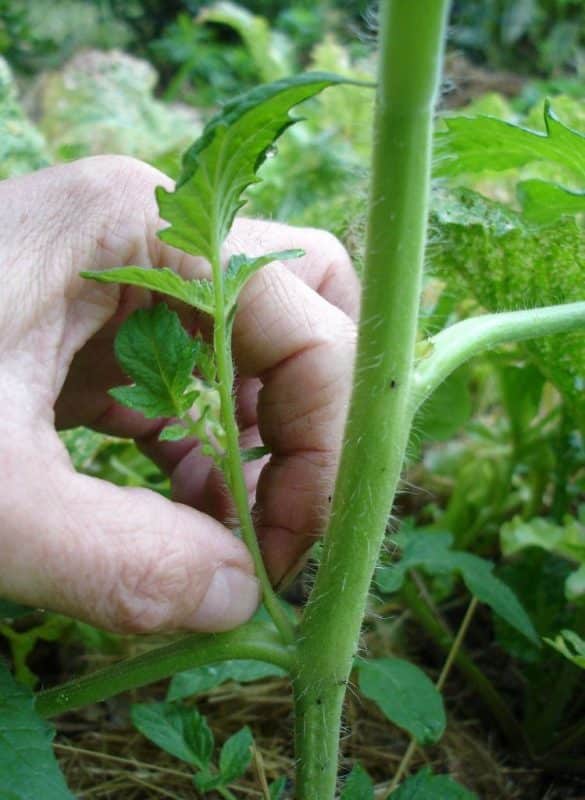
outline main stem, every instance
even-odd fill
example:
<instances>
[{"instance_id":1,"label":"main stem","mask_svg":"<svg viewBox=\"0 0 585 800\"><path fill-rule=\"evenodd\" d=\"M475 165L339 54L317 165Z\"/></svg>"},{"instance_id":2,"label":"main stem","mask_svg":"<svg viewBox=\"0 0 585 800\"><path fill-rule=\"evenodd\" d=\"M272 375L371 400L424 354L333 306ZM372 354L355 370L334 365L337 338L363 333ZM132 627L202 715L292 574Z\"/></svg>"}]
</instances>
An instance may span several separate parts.
<instances>
[{"instance_id":1,"label":"main stem","mask_svg":"<svg viewBox=\"0 0 585 800\"><path fill-rule=\"evenodd\" d=\"M298 659L294 677L297 758L298 764L297 800L329 800L335 796L339 733L345 687L357 649L366 600L400 474L409 432L409 397L412 375L428 209L433 104L439 81L448 0L386 0L381 7L381 48L374 134L374 149L361 314L354 385L336 489L320 567L298 636Z\"/></svg>"},{"instance_id":2,"label":"main stem","mask_svg":"<svg viewBox=\"0 0 585 800\"><path fill-rule=\"evenodd\" d=\"M216 355L222 422L226 435L227 450L226 455L226 475L238 516L244 541L252 557L257 577L261 585L264 604L286 644L294 641L294 630L274 592L263 561L250 512L248 494L244 476L239 443L239 431L236 419L232 393L233 381L233 368L231 354L230 332L225 312L223 277L218 243L215 249L215 256L211 263L215 298L214 335L214 350Z\"/></svg>"}]
</instances>

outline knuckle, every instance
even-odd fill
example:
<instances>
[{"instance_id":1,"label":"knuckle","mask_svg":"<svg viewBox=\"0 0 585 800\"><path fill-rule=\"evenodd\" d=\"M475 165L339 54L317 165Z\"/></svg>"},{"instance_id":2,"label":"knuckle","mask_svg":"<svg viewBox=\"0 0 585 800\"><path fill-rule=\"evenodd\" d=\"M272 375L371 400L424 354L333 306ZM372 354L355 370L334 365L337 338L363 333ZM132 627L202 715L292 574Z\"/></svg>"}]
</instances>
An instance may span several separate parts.
<instances>
[{"instance_id":1,"label":"knuckle","mask_svg":"<svg viewBox=\"0 0 585 800\"><path fill-rule=\"evenodd\" d=\"M110 627L118 632L140 634L176 628L181 606L192 591L193 584L197 582L189 568L190 561L185 556L184 549L173 543L170 537L165 536L155 545L148 548L142 542L139 559L135 553L119 571L116 584L110 594L108 616Z\"/></svg>"},{"instance_id":2,"label":"knuckle","mask_svg":"<svg viewBox=\"0 0 585 800\"><path fill-rule=\"evenodd\" d=\"M331 268L349 268L352 266L349 254L345 247L338 237L328 231L320 229L310 229L310 234L314 241L316 251L322 253Z\"/></svg>"}]
</instances>

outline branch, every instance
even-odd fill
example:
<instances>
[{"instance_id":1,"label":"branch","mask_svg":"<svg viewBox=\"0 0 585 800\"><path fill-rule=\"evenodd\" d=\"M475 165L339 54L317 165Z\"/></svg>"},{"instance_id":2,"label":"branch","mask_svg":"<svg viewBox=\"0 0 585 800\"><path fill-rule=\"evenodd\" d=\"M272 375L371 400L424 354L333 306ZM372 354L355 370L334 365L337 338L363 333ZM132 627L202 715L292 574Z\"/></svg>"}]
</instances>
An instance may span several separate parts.
<instances>
[{"instance_id":1,"label":"branch","mask_svg":"<svg viewBox=\"0 0 585 800\"><path fill-rule=\"evenodd\" d=\"M473 356L502 344L554 334L570 332L585 327L585 301L520 311L489 314L464 320L447 328L429 340L432 347L431 353L417 364L412 381L410 401L413 415L418 408L452 372Z\"/></svg>"},{"instance_id":2,"label":"branch","mask_svg":"<svg viewBox=\"0 0 585 800\"><path fill-rule=\"evenodd\" d=\"M292 649L283 645L279 634L271 627L258 623L249 623L234 630L217 634L197 634L185 636L169 645L153 649L134 658L128 659L73 681L39 693L36 700L36 709L41 716L48 717L104 700L114 695L164 679L178 672L216 662L239 659L254 659L274 664L286 670L290 669L292 658Z\"/></svg>"}]
</instances>

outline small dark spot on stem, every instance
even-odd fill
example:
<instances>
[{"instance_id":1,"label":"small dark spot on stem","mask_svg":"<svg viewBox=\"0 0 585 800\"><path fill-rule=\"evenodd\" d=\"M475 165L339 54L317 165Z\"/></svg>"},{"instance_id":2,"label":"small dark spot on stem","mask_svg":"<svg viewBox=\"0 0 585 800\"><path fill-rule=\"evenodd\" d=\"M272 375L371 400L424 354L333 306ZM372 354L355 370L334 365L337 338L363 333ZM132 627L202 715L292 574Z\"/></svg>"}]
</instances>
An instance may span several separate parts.
<instances>
[{"instance_id":1,"label":"small dark spot on stem","mask_svg":"<svg viewBox=\"0 0 585 800\"><path fill-rule=\"evenodd\" d=\"M328 499L327 497L329 504L332 500L332 495L328 495Z\"/></svg>"},{"instance_id":2,"label":"small dark spot on stem","mask_svg":"<svg viewBox=\"0 0 585 800\"><path fill-rule=\"evenodd\" d=\"M395 379L391 379L389 385L389 386L391 389L395 389L397 386L398 385L396 380Z\"/></svg>"}]
</instances>

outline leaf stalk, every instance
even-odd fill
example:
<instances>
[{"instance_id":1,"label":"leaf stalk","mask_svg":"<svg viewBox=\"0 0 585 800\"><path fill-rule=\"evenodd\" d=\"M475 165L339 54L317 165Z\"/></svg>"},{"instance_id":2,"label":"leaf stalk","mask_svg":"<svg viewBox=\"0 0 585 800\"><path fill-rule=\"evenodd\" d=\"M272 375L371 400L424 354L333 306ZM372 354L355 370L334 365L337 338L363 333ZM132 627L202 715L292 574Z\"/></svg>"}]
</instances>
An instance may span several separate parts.
<instances>
[{"instance_id":1,"label":"leaf stalk","mask_svg":"<svg viewBox=\"0 0 585 800\"><path fill-rule=\"evenodd\" d=\"M38 693L36 701L37 711L44 717L52 717L68 711L101 701L125 691L131 690L169 677L178 672L221 661L237 659L251 659L269 662L286 670L292 669L292 648L283 645L280 635L269 626L259 623L249 623L237 629L218 634L194 634L183 637L168 645L156 648L133 658L127 659L83 677Z\"/></svg>"},{"instance_id":2,"label":"leaf stalk","mask_svg":"<svg viewBox=\"0 0 585 800\"><path fill-rule=\"evenodd\" d=\"M571 332L585 327L585 301L519 311L488 314L463 320L445 329L430 340L432 350L429 355L418 363L413 376L410 402L413 415L417 409L452 372L472 357L499 345L547 335Z\"/></svg>"},{"instance_id":3,"label":"leaf stalk","mask_svg":"<svg viewBox=\"0 0 585 800\"><path fill-rule=\"evenodd\" d=\"M232 392L234 378L231 351L230 332L225 310L224 279L221 263L219 243L216 243L214 257L211 262L215 301L214 324L214 348L216 356L218 386L221 402L221 417L226 436L225 476L230 489L240 523L242 536L252 558L257 578L261 586L264 604L281 635L284 642L290 644L294 641L295 635L294 628L285 613L271 585L261 553L250 511L248 493L245 481L239 442L239 430L235 416L234 403Z\"/></svg>"}]
</instances>

